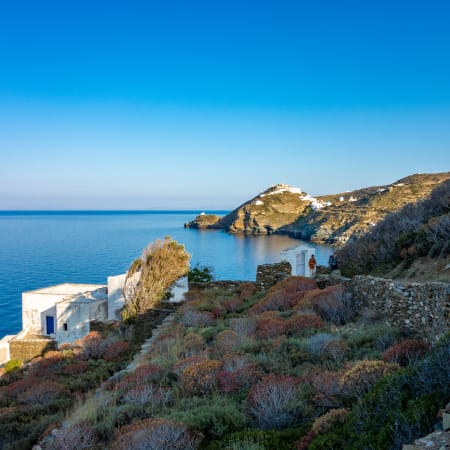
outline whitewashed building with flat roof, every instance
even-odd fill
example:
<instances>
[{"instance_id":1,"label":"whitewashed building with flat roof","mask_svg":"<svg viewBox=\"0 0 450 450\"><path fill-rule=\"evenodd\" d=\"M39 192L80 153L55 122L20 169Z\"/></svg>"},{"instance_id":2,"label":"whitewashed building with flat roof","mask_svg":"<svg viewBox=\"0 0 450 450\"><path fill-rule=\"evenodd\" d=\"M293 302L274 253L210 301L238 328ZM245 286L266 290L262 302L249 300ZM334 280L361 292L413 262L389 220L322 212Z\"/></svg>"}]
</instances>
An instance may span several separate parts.
<instances>
[{"instance_id":1,"label":"whitewashed building with flat roof","mask_svg":"<svg viewBox=\"0 0 450 450\"><path fill-rule=\"evenodd\" d=\"M108 319L108 297L106 285L65 283L22 293L22 328L30 333L49 336L55 339L59 344L71 342L84 336L90 331L89 322L93 320L103 321Z\"/></svg>"}]
</instances>

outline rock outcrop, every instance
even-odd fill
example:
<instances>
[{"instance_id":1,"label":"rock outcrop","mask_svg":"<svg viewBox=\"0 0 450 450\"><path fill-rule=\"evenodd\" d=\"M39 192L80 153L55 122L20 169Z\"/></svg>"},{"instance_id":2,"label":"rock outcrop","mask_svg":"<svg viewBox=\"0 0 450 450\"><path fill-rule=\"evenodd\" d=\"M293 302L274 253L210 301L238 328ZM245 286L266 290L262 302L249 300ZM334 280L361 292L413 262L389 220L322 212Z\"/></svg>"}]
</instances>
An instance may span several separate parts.
<instances>
[{"instance_id":1,"label":"rock outcrop","mask_svg":"<svg viewBox=\"0 0 450 450\"><path fill-rule=\"evenodd\" d=\"M197 216L194 220L186 223L184 225L185 228L189 228L202 229L213 228L221 218L221 217L213 214L209 214L201 213L201 214Z\"/></svg>"},{"instance_id":2,"label":"rock outcrop","mask_svg":"<svg viewBox=\"0 0 450 450\"><path fill-rule=\"evenodd\" d=\"M369 187L349 192L313 197L296 188L283 184L273 186L240 206L219 220L214 217L199 216L191 223L184 225L199 228L217 228L233 233L262 234L287 234L293 237L313 242L340 245L353 238L357 238L366 232L388 214L397 211L408 203L416 202L425 198L440 184L450 178L450 171L445 173L412 175L388 185Z\"/></svg>"}]
</instances>

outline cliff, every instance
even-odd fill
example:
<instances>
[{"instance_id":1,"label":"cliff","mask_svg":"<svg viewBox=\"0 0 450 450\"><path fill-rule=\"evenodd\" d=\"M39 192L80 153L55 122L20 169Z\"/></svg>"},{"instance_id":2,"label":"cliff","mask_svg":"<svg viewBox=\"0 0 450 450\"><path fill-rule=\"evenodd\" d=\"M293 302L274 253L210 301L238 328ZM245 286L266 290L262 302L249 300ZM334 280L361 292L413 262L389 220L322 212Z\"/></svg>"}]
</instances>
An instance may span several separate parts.
<instances>
[{"instance_id":1,"label":"cliff","mask_svg":"<svg viewBox=\"0 0 450 450\"><path fill-rule=\"evenodd\" d=\"M395 212L408 203L414 203L427 197L432 190L450 177L450 172L432 174L416 174L401 179L391 184L364 188L348 192L313 197L297 188L282 184L274 185L238 207L221 219L197 228L217 228L233 233L264 234L278 233L319 243L340 245L351 239L361 236L390 213Z\"/></svg>"}]
</instances>

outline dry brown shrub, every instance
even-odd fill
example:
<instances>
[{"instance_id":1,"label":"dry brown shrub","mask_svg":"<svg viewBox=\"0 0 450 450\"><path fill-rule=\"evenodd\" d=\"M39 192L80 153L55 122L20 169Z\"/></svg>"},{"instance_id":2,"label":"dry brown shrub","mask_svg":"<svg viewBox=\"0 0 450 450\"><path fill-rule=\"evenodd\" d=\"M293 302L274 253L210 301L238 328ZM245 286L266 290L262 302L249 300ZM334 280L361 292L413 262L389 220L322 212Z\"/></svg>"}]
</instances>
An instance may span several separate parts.
<instances>
[{"instance_id":1,"label":"dry brown shrub","mask_svg":"<svg viewBox=\"0 0 450 450\"><path fill-rule=\"evenodd\" d=\"M158 240L146 247L139 262L133 264L128 273L124 288L125 304L122 313L123 319L131 319L154 307L163 299L167 289L179 278L188 273L190 256L185 250L184 246L179 244L169 236L162 240ZM135 281L135 273L140 273L138 281Z\"/></svg>"},{"instance_id":2,"label":"dry brown shrub","mask_svg":"<svg viewBox=\"0 0 450 450\"><path fill-rule=\"evenodd\" d=\"M319 329L324 327L324 322L320 316L316 314L310 314L295 314L290 317L286 322L286 328L287 332L292 333L296 333L301 332L305 330L312 329Z\"/></svg>"},{"instance_id":3,"label":"dry brown shrub","mask_svg":"<svg viewBox=\"0 0 450 450\"><path fill-rule=\"evenodd\" d=\"M194 364L184 369L181 379L182 386L185 392L192 395L208 395L217 385L217 375L222 366L222 361L214 360L205 360L205 361Z\"/></svg>"}]
</instances>

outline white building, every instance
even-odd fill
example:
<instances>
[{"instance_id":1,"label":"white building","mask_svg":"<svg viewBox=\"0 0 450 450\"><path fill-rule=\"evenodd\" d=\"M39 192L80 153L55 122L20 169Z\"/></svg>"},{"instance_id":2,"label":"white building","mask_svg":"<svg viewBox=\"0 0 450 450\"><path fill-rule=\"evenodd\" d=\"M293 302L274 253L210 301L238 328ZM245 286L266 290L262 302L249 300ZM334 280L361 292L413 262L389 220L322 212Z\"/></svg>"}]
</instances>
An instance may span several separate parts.
<instances>
[{"instance_id":1,"label":"white building","mask_svg":"<svg viewBox=\"0 0 450 450\"><path fill-rule=\"evenodd\" d=\"M281 252L281 259L289 262L291 266L292 270L291 274L297 276L301 276L312 277L313 275L311 271L308 266L308 262L311 256L315 254L315 249L311 246L303 243L295 247L285 250Z\"/></svg>"},{"instance_id":2,"label":"white building","mask_svg":"<svg viewBox=\"0 0 450 450\"><path fill-rule=\"evenodd\" d=\"M59 285L48 287L22 293L22 323L23 329L30 333L49 336L55 339L59 344L71 342L84 336L90 331L90 320L108 320L108 297L106 285L65 283Z\"/></svg>"}]
</instances>

